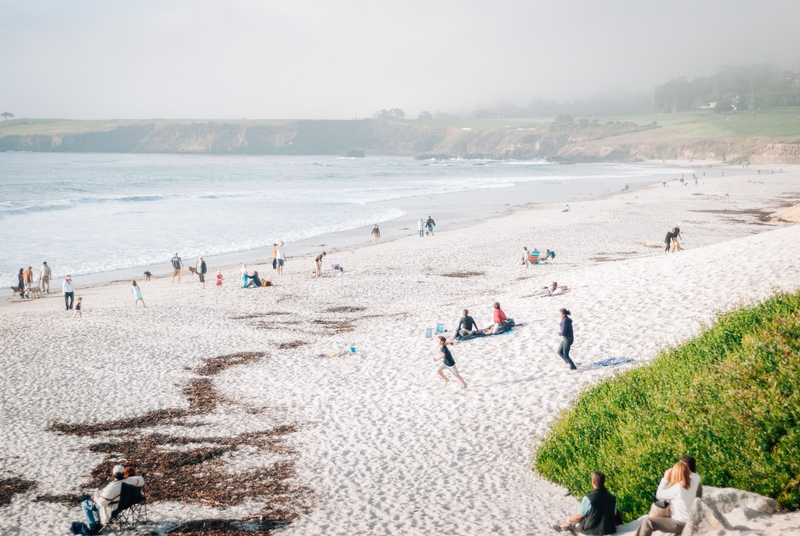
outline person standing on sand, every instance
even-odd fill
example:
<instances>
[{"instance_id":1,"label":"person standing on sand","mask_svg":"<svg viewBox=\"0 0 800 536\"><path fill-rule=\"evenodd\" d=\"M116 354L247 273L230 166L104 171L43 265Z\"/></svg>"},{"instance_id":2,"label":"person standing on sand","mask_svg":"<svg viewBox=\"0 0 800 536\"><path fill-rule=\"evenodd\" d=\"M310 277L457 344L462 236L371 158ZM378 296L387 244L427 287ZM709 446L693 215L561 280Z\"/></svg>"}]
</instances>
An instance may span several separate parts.
<instances>
[{"instance_id":1,"label":"person standing on sand","mask_svg":"<svg viewBox=\"0 0 800 536\"><path fill-rule=\"evenodd\" d=\"M419 235L420 237L424 237L424 233L425 225L424 219L421 217L418 222L418 227Z\"/></svg>"},{"instance_id":2,"label":"person standing on sand","mask_svg":"<svg viewBox=\"0 0 800 536\"><path fill-rule=\"evenodd\" d=\"M674 229L670 229L665 237L665 254L670 252L672 244L672 241L675 235L674 234Z\"/></svg>"},{"instance_id":3,"label":"person standing on sand","mask_svg":"<svg viewBox=\"0 0 800 536\"><path fill-rule=\"evenodd\" d=\"M178 277L178 281L180 284L182 277L182 272L183 264L181 259L176 252L171 261L173 269L171 284L173 284L176 276Z\"/></svg>"},{"instance_id":4,"label":"person standing on sand","mask_svg":"<svg viewBox=\"0 0 800 536\"><path fill-rule=\"evenodd\" d=\"M322 253L315 258L315 262L316 268L315 275L318 277L322 275L322 269L323 257L325 257L327 253L323 251Z\"/></svg>"},{"instance_id":5,"label":"person standing on sand","mask_svg":"<svg viewBox=\"0 0 800 536\"><path fill-rule=\"evenodd\" d=\"M70 310L73 308L74 292L74 287L70 275L67 275L62 285L62 288L65 301L66 310Z\"/></svg>"},{"instance_id":6,"label":"person standing on sand","mask_svg":"<svg viewBox=\"0 0 800 536\"><path fill-rule=\"evenodd\" d=\"M430 235L433 236L433 228L434 228L436 224L434 220L433 220L431 216L430 215L426 223L426 226Z\"/></svg>"},{"instance_id":7,"label":"person standing on sand","mask_svg":"<svg viewBox=\"0 0 800 536\"><path fill-rule=\"evenodd\" d=\"M50 286L50 281L52 273L51 269L45 260L40 269L40 275L39 273L40 281L40 290L49 294Z\"/></svg>"},{"instance_id":8,"label":"person standing on sand","mask_svg":"<svg viewBox=\"0 0 800 536\"><path fill-rule=\"evenodd\" d=\"M73 320L77 317L80 316L82 319L82 297L78 297L76 302L75 305L75 312L72 318Z\"/></svg>"},{"instance_id":9,"label":"person standing on sand","mask_svg":"<svg viewBox=\"0 0 800 536\"><path fill-rule=\"evenodd\" d=\"M380 232L378 224L374 224L372 231L373 241L375 245L380 237Z\"/></svg>"},{"instance_id":10,"label":"person standing on sand","mask_svg":"<svg viewBox=\"0 0 800 536\"><path fill-rule=\"evenodd\" d=\"M277 257L277 275L282 276L286 257L285 258L284 241L280 241L279 245L276 247Z\"/></svg>"},{"instance_id":11,"label":"person standing on sand","mask_svg":"<svg viewBox=\"0 0 800 536\"><path fill-rule=\"evenodd\" d=\"M196 270L200 280L200 284L202 289L206 288L205 287L205 275L207 272L207 266L201 255L198 259L196 266Z\"/></svg>"},{"instance_id":12,"label":"person standing on sand","mask_svg":"<svg viewBox=\"0 0 800 536\"><path fill-rule=\"evenodd\" d=\"M138 302L142 302L143 307L146 308L146 305L143 299L140 289L135 280L132 280L132 293L134 297L135 301L135 307L138 307Z\"/></svg>"},{"instance_id":13,"label":"person standing on sand","mask_svg":"<svg viewBox=\"0 0 800 536\"><path fill-rule=\"evenodd\" d=\"M30 290L33 285L33 275L32 268L30 265L25 271L24 269L23 276L24 288L27 295L30 296Z\"/></svg>"},{"instance_id":14,"label":"person standing on sand","mask_svg":"<svg viewBox=\"0 0 800 536\"><path fill-rule=\"evenodd\" d=\"M679 244L680 226L676 225L674 229L672 230L673 234L671 252L676 252L681 250L680 243Z\"/></svg>"},{"instance_id":15,"label":"person standing on sand","mask_svg":"<svg viewBox=\"0 0 800 536\"><path fill-rule=\"evenodd\" d=\"M577 368L569 355L570 348L574 341L573 329L570 311L565 308L561 308L560 311L561 317L560 330L559 334L562 338L558 351L559 356L569 365L571 370L577 370Z\"/></svg>"},{"instance_id":16,"label":"person standing on sand","mask_svg":"<svg viewBox=\"0 0 800 536\"><path fill-rule=\"evenodd\" d=\"M456 365L451 353L447 347L447 342L445 336L438 336L441 351L438 357L434 358L434 362L441 360L443 361L438 370L438 374L445 380L445 386L451 381L444 375L443 371L447 370L457 378L461 382L463 389L468 386L457 370Z\"/></svg>"},{"instance_id":17,"label":"person standing on sand","mask_svg":"<svg viewBox=\"0 0 800 536\"><path fill-rule=\"evenodd\" d=\"M530 253L526 246L523 247L522 256L523 264L525 265L526 269L529 268L530 264Z\"/></svg>"},{"instance_id":18,"label":"person standing on sand","mask_svg":"<svg viewBox=\"0 0 800 536\"><path fill-rule=\"evenodd\" d=\"M218 271L216 277L216 290L218 291L221 289L223 280L223 276L221 272L222 271Z\"/></svg>"},{"instance_id":19,"label":"person standing on sand","mask_svg":"<svg viewBox=\"0 0 800 536\"><path fill-rule=\"evenodd\" d=\"M273 243L273 259L272 266L275 271L277 268L277 243Z\"/></svg>"},{"instance_id":20,"label":"person standing on sand","mask_svg":"<svg viewBox=\"0 0 800 536\"><path fill-rule=\"evenodd\" d=\"M24 280L24 268L20 268L18 274L18 286L21 298L25 298L26 296Z\"/></svg>"}]
</instances>

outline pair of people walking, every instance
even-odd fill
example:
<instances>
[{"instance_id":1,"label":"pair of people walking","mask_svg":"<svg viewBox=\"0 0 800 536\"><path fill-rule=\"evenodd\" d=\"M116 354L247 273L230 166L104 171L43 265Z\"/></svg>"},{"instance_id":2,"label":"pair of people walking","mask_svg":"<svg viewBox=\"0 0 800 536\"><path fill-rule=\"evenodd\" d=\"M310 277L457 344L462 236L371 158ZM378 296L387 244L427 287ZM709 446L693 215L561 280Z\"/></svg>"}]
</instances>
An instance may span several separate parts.
<instances>
[{"instance_id":1,"label":"pair of people walking","mask_svg":"<svg viewBox=\"0 0 800 536\"><path fill-rule=\"evenodd\" d=\"M182 272L184 265L181 258L177 252L170 261L173 269L172 273L171 284L175 283L175 278L178 277L178 283L180 283L182 279ZM205 289L205 276L208 272L207 265L202 256L199 257L195 267L195 271L199 277L201 288Z\"/></svg>"}]
</instances>

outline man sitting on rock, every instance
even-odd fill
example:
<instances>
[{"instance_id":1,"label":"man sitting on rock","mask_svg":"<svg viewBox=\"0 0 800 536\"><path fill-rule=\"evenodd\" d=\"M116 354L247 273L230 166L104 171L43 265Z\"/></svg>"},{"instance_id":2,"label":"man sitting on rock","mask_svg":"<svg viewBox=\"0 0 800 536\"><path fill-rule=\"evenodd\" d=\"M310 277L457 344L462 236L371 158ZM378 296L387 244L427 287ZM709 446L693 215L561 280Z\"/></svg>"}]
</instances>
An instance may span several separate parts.
<instances>
[{"instance_id":1,"label":"man sitting on rock","mask_svg":"<svg viewBox=\"0 0 800 536\"><path fill-rule=\"evenodd\" d=\"M102 526L109 522L113 514L117 509L119 505L122 484L127 484L138 487L144 486L144 479L140 476L132 476L125 478L125 468L121 465L117 465L112 468L112 474L114 481L109 484L103 489L98 491L89 499L83 500L82 505L87 525L90 533L96 533Z\"/></svg>"},{"instance_id":2,"label":"man sitting on rock","mask_svg":"<svg viewBox=\"0 0 800 536\"><path fill-rule=\"evenodd\" d=\"M553 527L557 532L566 531L576 534L580 533L590 535L604 535L616 533L616 499L605 487L605 476L602 472L596 471L592 473L592 484L593 490L583 497L577 513L563 523Z\"/></svg>"}]
</instances>

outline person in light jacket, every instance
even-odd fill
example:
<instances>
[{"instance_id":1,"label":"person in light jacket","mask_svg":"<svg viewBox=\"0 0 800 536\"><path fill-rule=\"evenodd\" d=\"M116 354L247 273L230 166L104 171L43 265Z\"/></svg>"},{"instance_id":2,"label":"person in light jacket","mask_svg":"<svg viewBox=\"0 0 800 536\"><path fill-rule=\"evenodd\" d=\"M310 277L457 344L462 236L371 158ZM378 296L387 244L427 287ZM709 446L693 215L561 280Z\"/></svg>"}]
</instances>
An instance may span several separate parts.
<instances>
[{"instance_id":1,"label":"person in light jacket","mask_svg":"<svg viewBox=\"0 0 800 536\"><path fill-rule=\"evenodd\" d=\"M676 534L682 533L688 521L694 501L697 495L697 490L700 482L700 478L692 478L692 472L686 462L680 461L665 472L656 492L656 499L669 501L670 517L646 517L639 528L635 536L651 536L654 531Z\"/></svg>"}]
</instances>

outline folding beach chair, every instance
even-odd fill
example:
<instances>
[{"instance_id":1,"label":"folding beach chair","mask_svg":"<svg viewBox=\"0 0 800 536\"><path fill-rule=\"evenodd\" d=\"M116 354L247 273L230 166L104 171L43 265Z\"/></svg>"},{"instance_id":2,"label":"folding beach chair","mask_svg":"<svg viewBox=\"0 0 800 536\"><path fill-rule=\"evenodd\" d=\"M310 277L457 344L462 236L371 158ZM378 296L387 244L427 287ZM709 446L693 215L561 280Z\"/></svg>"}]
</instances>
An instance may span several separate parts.
<instances>
[{"instance_id":1,"label":"folding beach chair","mask_svg":"<svg viewBox=\"0 0 800 536\"><path fill-rule=\"evenodd\" d=\"M537 264L539 263L539 259L540 253L538 250L534 250L530 252L529 258L529 262L532 264Z\"/></svg>"},{"instance_id":2,"label":"folding beach chair","mask_svg":"<svg viewBox=\"0 0 800 536\"><path fill-rule=\"evenodd\" d=\"M146 514L146 503L144 486L140 487L122 483L121 487L119 505L112 515L111 519L100 529L99 533L105 533L118 534L127 530L135 530L139 524L147 523Z\"/></svg>"}]
</instances>

